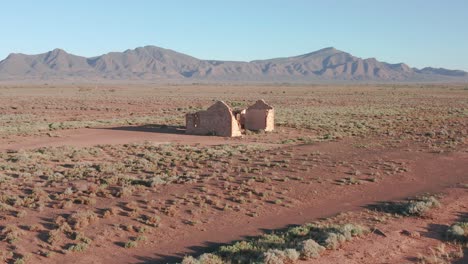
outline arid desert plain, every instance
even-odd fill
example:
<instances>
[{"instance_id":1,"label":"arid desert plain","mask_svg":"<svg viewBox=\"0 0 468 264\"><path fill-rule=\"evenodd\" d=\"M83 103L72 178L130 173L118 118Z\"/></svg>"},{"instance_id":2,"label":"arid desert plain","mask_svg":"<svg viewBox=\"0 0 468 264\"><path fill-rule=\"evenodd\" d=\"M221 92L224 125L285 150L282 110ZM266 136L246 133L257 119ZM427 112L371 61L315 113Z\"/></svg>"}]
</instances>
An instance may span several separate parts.
<instances>
[{"instance_id":1,"label":"arid desert plain","mask_svg":"<svg viewBox=\"0 0 468 264\"><path fill-rule=\"evenodd\" d=\"M104 85L54 84L28 85L2 84L0 90L0 259L7 263L353 263L468 263L468 86L451 84L415 85L222 85L196 84L192 85L108 84ZM222 100L234 108L244 108L262 98L275 108L275 130L271 132L247 132L241 137L231 138L185 134L185 114L208 108L217 100Z\"/></svg>"}]
</instances>

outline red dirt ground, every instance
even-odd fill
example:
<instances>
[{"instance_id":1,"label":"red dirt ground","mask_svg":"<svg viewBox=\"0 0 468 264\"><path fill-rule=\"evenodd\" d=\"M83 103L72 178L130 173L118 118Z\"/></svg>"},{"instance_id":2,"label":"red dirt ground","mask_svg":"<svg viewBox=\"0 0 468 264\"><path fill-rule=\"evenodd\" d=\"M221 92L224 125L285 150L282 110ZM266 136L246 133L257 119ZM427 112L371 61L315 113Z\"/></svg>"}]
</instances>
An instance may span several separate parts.
<instances>
[{"instance_id":1,"label":"red dirt ground","mask_svg":"<svg viewBox=\"0 0 468 264\"><path fill-rule=\"evenodd\" d=\"M415 217L392 219L385 223L375 225L385 236L374 233L359 239L357 239L350 243L346 243L338 251L328 251L318 259L306 262L311 264L328 263L347 263L351 264L372 263L413 263L418 256L429 256L432 254L431 249L440 246L446 239L445 232L449 226L465 217L468 210L468 202L467 189L453 188L445 189L441 208L435 209L423 218L413 218ZM468 263L467 249L465 247L464 257L453 262L459 264ZM448 244L446 252L450 251L450 246Z\"/></svg>"},{"instance_id":2,"label":"red dirt ground","mask_svg":"<svg viewBox=\"0 0 468 264\"><path fill-rule=\"evenodd\" d=\"M342 212L360 210L367 205L381 201L394 200L429 192L440 192L449 187L468 180L468 153L464 152L445 154L435 154L405 151L401 149L357 149L351 146L357 142L343 140L336 142L329 142L310 145L282 146L281 149L290 149L296 157L306 153L319 151L330 160L318 165L310 173L327 179L327 183L310 183L306 185L293 183L288 185L295 190L287 195L295 202L293 208L272 205L253 208L246 207L245 211L256 210L259 216L254 218L235 212L211 212L204 217L203 223L194 228L189 225L182 225L178 223L167 223L158 229L156 238L145 245L135 249L125 250L118 244L114 244L103 241L76 259L71 259L69 255L58 256L50 262L61 263L109 263L117 259L125 263L147 262L152 263L165 263L194 252L198 252L207 247L240 239L245 236L260 234L262 230L282 228L292 224L300 224L320 218L333 216ZM112 143L131 143L135 140L154 140L157 144L174 138L183 143L203 142L196 139L202 138L208 144L218 144L230 142L238 143L239 139L235 140L212 137L204 137L134 131L124 131L108 129L79 129L61 133L65 136L57 141L53 139L7 146L11 148L17 148L62 145L84 146L93 142ZM354 186L337 186L333 181L345 175L347 169L330 167L333 163L343 161L356 164L354 168L362 167L364 174L366 166L378 160L396 161L407 165L409 171L403 175L394 175L379 180L378 184L370 182ZM158 195L159 199L169 198L177 194L189 193L198 186L176 186L168 185ZM99 232L105 227L101 225L91 227L90 232ZM320 263L341 263L337 260L330 259L330 262L317 262ZM370 261L365 263L379 263ZM336 254L332 253L330 258Z\"/></svg>"},{"instance_id":3,"label":"red dirt ground","mask_svg":"<svg viewBox=\"0 0 468 264\"><path fill-rule=\"evenodd\" d=\"M215 177L182 184L170 184L140 189L128 197L95 197L96 205L74 204L72 209L61 209L52 206L39 210L26 208L28 216L21 219L0 210L0 226L13 225L20 226L40 223L42 229L38 232L27 231L17 244L11 245L4 241L0 241L0 252L10 250L18 254L29 254L29 263L164 263L178 261L187 254L197 255L213 249L218 245L294 224L301 224L351 211L350 220L363 221L367 206L382 201L397 200L426 193L444 193L443 207L433 212L429 218L413 218L393 219L376 225L387 237L372 234L345 245L337 251L328 251L320 258L309 263L400 263L413 262L419 253L426 254L428 246L435 246L440 241L441 228L456 220L459 214L467 212L467 188L453 188L468 183L468 151L466 139L466 94L459 90L435 89L424 91L418 88L405 87L398 90L388 87L339 87L334 90L329 87L259 87L248 87L226 87L220 92L217 87L199 88L201 92L185 93L190 87L160 88L145 87L137 93L123 88L108 90L85 90L49 89L43 94L34 89L19 89L18 94L26 96L15 101L15 92L8 87L0 97L4 119L0 120L4 126L0 149L5 156L13 150L28 152L43 147L73 146L77 149L99 145L111 145L102 159L118 156L123 144L149 142L156 145L168 143L204 147L213 147L221 145L261 145L267 148L251 157L248 166L264 168L258 174L272 181L246 183L256 172L229 171L233 180L229 182L231 188L227 191L221 164L231 168L242 167L247 161L237 155L206 161L195 173L211 172ZM215 98L226 96L234 101L245 102L245 94L250 91L252 95L265 97L293 115L283 117L285 123L278 127L275 133L248 135L242 138L229 139L217 137L185 135L177 125L181 124L180 117L168 127L154 126L115 125L99 128L56 129L48 131L33 125L42 122L53 124L70 120L87 121L113 117L130 118L135 115L150 116L159 114L167 119L184 114L177 106L206 106ZM94 241L85 252L58 252L49 258L40 255L39 250L47 247L45 235L51 228L53 219L59 215L67 216L80 209L92 210L99 215L99 220L83 229L84 233ZM134 217L129 217L124 204L135 200L145 213L152 212L161 215L161 225L145 234L149 239L134 248L124 248L122 244L139 234L133 231L126 231L122 226L139 224ZM153 200L160 206L171 206L173 201L181 201L184 195L197 196L207 194L237 209L224 210L210 206L203 208L191 203L175 205L175 216L163 216L159 207L147 202ZM245 186L263 192L269 192L271 197L238 203L231 201L234 191L241 190ZM299 110L312 106L314 111L324 110L318 123L311 128L307 126L315 119L305 119L311 112ZM101 217L101 210L117 206L121 213L108 219ZM402 229L421 233L421 239L406 237L400 234ZM45 186L58 194L67 186L76 183L71 180L62 186ZM10 173L13 180L21 185L22 178L5 168L1 173ZM318 139L310 142L286 141L309 136ZM343 179L353 176L360 184L347 184ZM287 167L275 166L261 166L265 163L285 163ZM334 138L324 139L327 132L341 135ZM21 133L10 132L26 124L34 124L22 128ZM297 114L301 119L291 121ZM443 113L435 118L434 113Z\"/></svg>"},{"instance_id":4,"label":"red dirt ground","mask_svg":"<svg viewBox=\"0 0 468 264\"><path fill-rule=\"evenodd\" d=\"M4 150L9 149L14 150L27 149L31 149L43 147L71 146L80 147L89 147L97 145L116 144L141 143L147 141L163 144L171 143L190 144L215 145L224 144L234 140L217 137L211 137L181 134L180 132L172 132L168 133L160 132L160 130L154 131L150 129L140 129L137 127L118 127L114 128L84 128L61 131L52 137L47 136L37 137L24 137L11 140L6 143L0 144L0 149Z\"/></svg>"}]
</instances>

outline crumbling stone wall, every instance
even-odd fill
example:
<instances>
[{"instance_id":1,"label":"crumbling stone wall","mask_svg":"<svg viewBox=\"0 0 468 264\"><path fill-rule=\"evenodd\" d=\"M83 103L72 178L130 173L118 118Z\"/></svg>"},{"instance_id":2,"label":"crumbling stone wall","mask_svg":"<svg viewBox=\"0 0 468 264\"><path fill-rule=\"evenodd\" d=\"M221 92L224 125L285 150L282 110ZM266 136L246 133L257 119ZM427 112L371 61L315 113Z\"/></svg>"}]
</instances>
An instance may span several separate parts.
<instances>
[{"instance_id":1,"label":"crumbling stone wall","mask_svg":"<svg viewBox=\"0 0 468 264\"><path fill-rule=\"evenodd\" d=\"M186 115L186 134L207 135L214 135L228 137L236 137L241 136L241 129L253 130L254 131L263 130L268 132L274 130L274 109L263 100L259 100L247 109L233 111L226 103L219 101L214 104L205 111L201 111L194 113L190 113Z\"/></svg>"},{"instance_id":2,"label":"crumbling stone wall","mask_svg":"<svg viewBox=\"0 0 468 264\"><path fill-rule=\"evenodd\" d=\"M200 111L195 113L187 114L186 117L186 134L207 135L214 135L228 137L236 137L241 136L241 132L240 127L238 122L234 116L232 111L230 107L225 103L220 100L210 107L205 111Z\"/></svg>"},{"instance_id":3,"label":"crumbling stone wall","mask_svg":"<svg viewBox=\"0 0 468 264\"><path fill-rule=\"evenodd\" d=\"M246 109L243 109L239 110L233 111L233 113L237 121L238 122L241 129L245 129L245 117Z\"/></svg>"}]
</instances>

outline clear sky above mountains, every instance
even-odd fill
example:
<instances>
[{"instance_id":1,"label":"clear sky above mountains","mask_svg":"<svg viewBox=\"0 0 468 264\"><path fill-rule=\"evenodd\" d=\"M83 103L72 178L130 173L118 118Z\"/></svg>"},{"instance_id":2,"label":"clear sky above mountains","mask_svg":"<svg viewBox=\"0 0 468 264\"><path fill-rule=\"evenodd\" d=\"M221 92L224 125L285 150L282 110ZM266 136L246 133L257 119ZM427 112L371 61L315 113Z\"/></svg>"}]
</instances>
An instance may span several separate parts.
<instances>
[{"instance_id":1,"label":"clear sky above mountains","mask_svg":"<svg viewBox=\"0 0 468 264\"><path fill-rule=\"evenodd\" d=\"M120 51L146 45L154 45L175 50L203 59L236 60L248 60L297 55L331 46L361 57L376 57L380 60L394 63L403 62L416 67L432 66L468 70L468 1L460 0L443 1L429 0L395 1L347 0L314 1L310 0L238 0L234 1L208 0L174 0L170 1L144 0L125 1L121 0L90 0L70 1L48 0L37 1L31 0L4 1L0 3L2 27L1 26L0 60L12 52L32 54L40 53L60 47L70 53L89 57L112 51Z\"/></svg>"}]
</instances>

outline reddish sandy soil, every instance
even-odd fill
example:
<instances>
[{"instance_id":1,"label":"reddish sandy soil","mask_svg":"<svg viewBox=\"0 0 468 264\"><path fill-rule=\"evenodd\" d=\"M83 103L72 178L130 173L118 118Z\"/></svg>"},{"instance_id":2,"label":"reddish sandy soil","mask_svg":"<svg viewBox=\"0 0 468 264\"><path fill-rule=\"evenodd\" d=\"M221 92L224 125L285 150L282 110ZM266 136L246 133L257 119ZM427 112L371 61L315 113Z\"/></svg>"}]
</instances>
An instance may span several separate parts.
<instances>
[{"instance_id":1,"label":"reddish sandy soil","mask_svg":"<svg viewBox=\"0 0 468 264\"><path fill-rule=\"evenodd\" d=\"M415 217L393 219L381 224L374 225L372 226L384 234L374 232L364 237L345 244L339 250L333 251L328 251L319 258L315 260L309 261L306 263L348 263L352 264L369 263L412 263L420 256L431 256L432 250L447 241L445 233L448 227L455 222L466 219L468 210L468 202L467 189L453 188L449 188L443 192L442 207L434 210L424 217L414 218ZM468 263L468 251L465 247L463 258L454 260L457 264ZM346 216L349 221L353 216L356 221L362 221L366 218L355 214ZM445 244L446 252L455 250L453 245Z\"/></svg>"},{"instance_id":2,"label":"reddish sandy soil","mask_svg":"<svg viewBox=\"0 0 468 264\"><path fill-rule=\"evenodd\" d=\"M320 184L304 186L293 186L295 192L289 196L296 202L293 209L286 208L256 209L260 216L252 219L228 214L214 215L207 218L207 224L202 226L198 230L194 230L182 228L164 238L163 241L155 242L158 246L155 248L151 246L149 252L136 250L135 255L126 261L144 260L146 262L164 262L174 259L166 257L175 255L182 256L191 252L187 250L203 246L222 243L240 239L245 236L260 234L261 230L282 228L292 224L302 224L315 219L332 216L341 212L356 210L367 205L382 201L399 199L427 192L438 192L449 186L468 181L468 155L459 156L437 157L429 155L409 155L403 158L399 152L385 153L369 153L369 157L375 156L390 158L396 158L400 161L412 163L411 169L412 173L404 176L397 176L399 180L389 179L381 182L377 185L345 187L330 186L324 187ZM338 159L346 159L337 153L346 151L338 148L334 153ZM127 254L116 254L113 256L123 259ZM353 153L361 158L365 160L365 156ZM463 192L465 202L466 201L467 191ZM323 172L324 177L333 177ZM104 250L111 255L112 250ZM298 151L307 151L306 147ZM327 263L341 263L339 261ZM353 158L346 155L348 159ZM96 254L101 256L107 254ZM150 257L140 257L150 255ZM308 149L315 150L320 148Z\"/></svg>"},{"instance_id":3,"label":"reddish sandy soil","mask_svg":"<svg viewBox=\"0 0 468 264\"><path fill-rule=\"evenodd\" d=\"M178 222L166 222L154 232L155 237L145 244L134 249L123 249L117 238L97 238L96 246L84 253L77 253L78 258L70 259L70 255L58 255L49 261L60 263L64 261L70 263L109 263L117 259L127 263L147 262L152 263L163 263L175 261L184 255L207 250L212 246L240 239L246 236L261 234L262 230L277 229L293 224L300 224L320 218L333 216L342 212L360 210L367 205L382 201L395 200L428 192L440 192L449 187L468 180L468 153L460 152L445 154L434 154L404 150L408 147L388 150L383 148L372 150L352 147L356 142L343 140L336 142L329 142L312 145L281 146L280 149L289 149L296 156L319 151L324 158L322 164L318 164L307 174L318 175L325 179L325 183L313 182L306 184L291 182L280 188L284 190L292 190L286 195L292 202L292 208L272 204L243 206L243 212L211 211L200 215L202 223L195 227ZM179 142L190 143L198 137L172 134L165 135L153 134L138 136L146 132L124 131L125 136L105 140L106 135L118 134L122 131L85 129L73 131L73 135L67 138L59 144L71 144L80 147L88 141L94 142L96 133L107 143L128 143L143 138L159 143L172 137L178 138ZM332 165L345 161L355 169L360 170L366 179L368 166L384 160L405 164L406 173L393 175L379 179L377 183L364 181L361 185L339 186L332 181L345 177L350 168ZM398 252L388 251L384 254L374 254L373 261L360 262L363 255L368 254L371 249L348 256L342 251L332 253L317 263L342 263L342 258L354 260L350 263L399 263L397 262L378 262L383 260L409 257L422 247L418 247L414 251L402 250ZM175 196L194 192L200 185L169 185L160 190L157 197L164 200ZM393 234L405 225L407 229L416 224L420 227L414 230L422 230L418 219L411 218L404 221L394 221L399 225L388 224L385 230ZM106 222L94 225L87 231L98 234L106 229ZM225 143L226 139L205 137L207 144ZM31 146L49 146L54 141L50 139ZM459 191L456 196L462 200L468 199L466 191ZM247 217L245 212L257 211L258 217ZM214 181L209 181L202 185L219 185ZM384 250L383 245L377 244L375 250ZM380 243L401 238L393 236ZM291 176L303 174L301 172L291 172ZM237 144L239 140L226 140ZM419 244L426 245L426 240L422 240ZM363 241L369 242L370 237ZM22 147L31 145L25 143ZM445 218L440 221L448 222ZM450 220L456 215L452 214ZM104 207L103 203L98 208Z\"/></svg>"},{"instance_id":4,"label":"reddish sandy soil","mask_svg":"<svg viewBox=\"0 0 468 264\"><path fill-rule=\"evenodd\" d=\"M191 135L184 135L184 130L178 129L167 129L166 133L164 129L157 129L134 127L116 127L112 128L84 128L61 131L53 136L27 137L12 139L8 142L0 145L0 149L6 150L9 149L13 150L30 149L45 147L72 146L77 147L89 147L97 145L116 144L141 143L147 141L162 144L174 143L187 144L218 145L235 141L235 139L216 137L211 137Z\"/></svg>"},{"instance_id":5,"label":"reddish sandy soil","mask_svg":"<svg viewBox=\"0 0 468 264\"><path fill-rule=\"evenodd\" d=\"M260 234L264 231L312 221L350 211L350 220L370 224L363 219L367 206L383 201L398 200L426 193L444 193L443 206L424 218L391 219L383 223L370 223L385 233L385 237L372 234L345 245L337 251L328 251L320 258L309 263L411 263L419 253L426 254L428 247L437 245L444 227L467 212L468 196L467 189L453 187L468 183L468 150L465 137L467 119L463 107L453 110L452 106L466 104L458 98L460 92L438 91L431 90L431 96L419 98L410 90L388 92L391 96L409 98L404 104L419 105L419 99L425 106L436 100L456 114L431 118L431 111L438 112L440 108L400 113L396 100L392 109L387 101L376 113L384 112L383 117L370 116L365 122L355 123L350 133L331 139L306 142L294 140L300 137L326 138L322 134L344 124L332 122L338 118L356 118L364 113L349 113L362 97L375 99L375 104L385 100L387 91L375 91L368 87L348 91L343 87L337 88L342 97L336 97L326 90L311 91L308 101L300 96L300 89L292 89L292 97L284 101L281 96L285 87L272 88L271 95L266 95L267 87L257 87L256 93L267 96L282 106L290 104L300 108L310 105L340 108L333 114L325 113L322 124L326 129L304 128L301 120L296 124L279 126L276 133L248 135L242 138L230 139L216 137L184 135L178 120L167 127L156 126L112 125L90 128L38 130L33 126L27 128L32 130L15 134L6 129L0 148L8 157L13 150L28 153L42 147L74 146L78 149L106 145L103 156L87 158L82 162L126 161L123 144L150 142L156 145L169 143L207 148L223 145L260 145L265 148L246 159L241 154L200 161L201 167L191 166L191 170L200 175L209 174L215 175L189 182L140 188L129 196L96 196L94 204L74 204L72 208L59 208L55 202L41 210L26 208L27 217L20 218L0 210L0 226L15 225L20 227L38 223L42 226L38 232L27 231L15 245L0 241L0 252L11 250L17 255L28 255L29 263L165 263L178 261L187 254L197 255L214 249L221 244ZM139 95L131 95L117 87L118 96L105 92L98 98L87 97L91 102L85 107L102 119L111 116L114 110L127 118L132 112L143 115L175 111L170 102L160 100L152 105L146 97L152 90L146 87ZM53 229L53 219L60 215L66 217L80 209L92 210L99 216L99 220L80 230L94 241L85 252L67 252L65 244L52 249L47 243L47 233ZM28 104L37 105L52 98L59 110L39 109L48 120L62 122L79 113L79 103L71 95L35 94L29 90L19 92L31 96L17 101L13 109L8 105L3 110L3 115L28 115L35 111ZM136 202L143 213L155 213L161 217L161 225L145 233L148 239L134 248L124 248L124 243L139 235L135 230L129 230L128 225L141 225L131 213L127 203ZM182 103L205 104L220 94L208 89L201 95L183 93ZM51 193L63 193L66 186L74 185L74 179L59 185L46 185L41 178L35 182ZM231 206L228 211L216 205L200 206L198 199L201 195ZM7 169L3 169L20 188L11 192L20 195L30 192L30 187L21 190L21 177ZM251 191L261 193L269 192L269 196L238 201L234 200ZM242 92L236 93L235 87L227 87L224 92L236 100L243 100ZM119 207L119 213L109 218L103 218L103 208ZM401 234L402 229L421 233L421 238L413 238ZM383 119L379 125L390 123L385 131L372 123L376 119ZM75 161L67 160L65 165L51 159L42 165L58 164L68 166ZM8 103L12 93L10 87L0 100ZM164 90L166 97L178 101L171 90ZM352 130L364 124L372 128L365 131ZM260 169L256 171L238 171L243 166ZM45 257L40 255L45 251L54 251L53 256ZM426 135L428 131L440 131L440 136ZM252 176L270 179L265 182L253 180ZM7 119L5 125L25 122ZM163 214L165 208L174 209L173 214ZM345 117L340 116L342 105L346 105ZM27 122L34 124L40 120L35 117ZM9 186L0 185L6 195ZM85 121L86 113L76 118ZM181 164L172 169L179 170L184 169ZM271 163L286 166L266 166ZM394 126L393 120L403 121ZM122 102L129 103L129 111Z\"/></svg>"}]
</instances>

